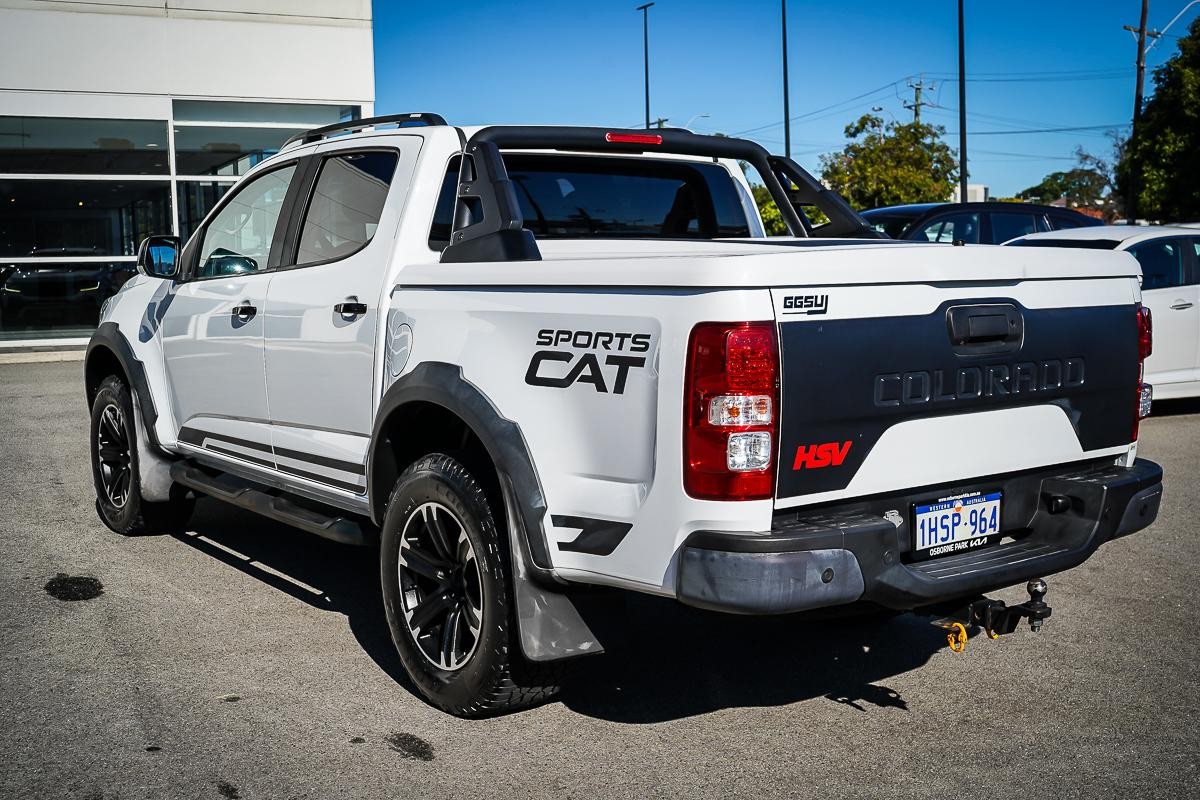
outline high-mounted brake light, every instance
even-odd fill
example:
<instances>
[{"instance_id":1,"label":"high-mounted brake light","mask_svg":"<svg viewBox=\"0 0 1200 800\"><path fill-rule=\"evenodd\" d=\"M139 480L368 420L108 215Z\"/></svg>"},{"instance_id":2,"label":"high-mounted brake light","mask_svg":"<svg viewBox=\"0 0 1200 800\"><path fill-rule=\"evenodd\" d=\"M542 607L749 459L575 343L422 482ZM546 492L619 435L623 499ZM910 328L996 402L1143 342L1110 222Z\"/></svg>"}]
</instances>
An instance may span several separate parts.
<instances>
[{"instance_id":1,"label":"high-mounted brake light","mask_svg":"<svg viewBox=\"0 0 1200 800\"><path fill-rule=\"evenodd\" d=\"M1137 441L1139 434L1140 421L1150 415L1152 402L1153 388L1150 384L1144 382L1144 360L1151 355L1153 347L1152 322L1151 311L1140 304L1136 306L1139 363L1136 402L1131 441Z\"/></svg>"},{"instance_id":2,"label":"high-mounted brake light","mask_svg":"<svg viewBox=\"0 0 1200 800\"><path fill-rule=\"evenodd\" d=\"M685 390L684 483L688 495L700 499L729 500L768 499L774 494L779 398L779 360L775 325L771 322L701 323L693 329L689 343Z\"/></svg>"},{"instance_id":3,"label":"high-mounted brake light","mask_svg":"<svg viewBox=\"0 0 1200 800\"><path fill-rule=\"evenodd\" d=\"M662 135L652 134L626 133L608 132L605 135L606 141L610 143L624 143L654 145L661 145L663 140Z\"/></svg>"}]
</instances>

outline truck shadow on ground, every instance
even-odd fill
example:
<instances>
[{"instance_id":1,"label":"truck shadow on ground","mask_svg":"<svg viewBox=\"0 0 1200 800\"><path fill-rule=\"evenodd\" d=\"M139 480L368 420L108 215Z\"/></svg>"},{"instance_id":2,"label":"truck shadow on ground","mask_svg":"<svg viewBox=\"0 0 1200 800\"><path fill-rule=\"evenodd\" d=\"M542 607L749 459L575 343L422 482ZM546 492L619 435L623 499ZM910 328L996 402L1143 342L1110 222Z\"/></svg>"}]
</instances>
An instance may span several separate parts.
<instances>
[{"instance_id":1,"label":"truck shadow on ground","mask_svg":"<svg viewBox=\"0 0 1200 800\"><path fill-rule=\"evenodd\" d=\"M816 621L793 617L745 617L697 611L667 599L613 592L588 597L584 613L607 649L606 655L581 659L568 670L559 701L577 713L609 721L638 724L678 719L727 708L782 705L820 697L863 711L876 707L908 710L905 699L880 682L921 666L945 644L945 637L924 618L908 615ZM381 603L376 549L337 545L216 501L201 499L187 531L174 538L310 606L344 615L356 640L377 665L413 695L417 695L393 649Z\"/></svg>"}]
</instances>

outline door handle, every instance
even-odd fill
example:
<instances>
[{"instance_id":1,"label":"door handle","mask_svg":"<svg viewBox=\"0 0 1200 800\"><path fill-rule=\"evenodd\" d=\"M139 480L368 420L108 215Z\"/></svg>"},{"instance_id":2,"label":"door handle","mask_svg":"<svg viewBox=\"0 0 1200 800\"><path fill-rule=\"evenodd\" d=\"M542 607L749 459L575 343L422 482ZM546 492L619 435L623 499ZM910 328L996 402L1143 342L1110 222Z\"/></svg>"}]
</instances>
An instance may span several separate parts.
<instances>
[{"instance_id":1,"label":"door handle","mask_svg":"<svg viewBox=\"0 0 1200 800\"><path fill-rule=\"evenodd\" d=\"M253 318L257 312L257 308L249 303L244 302L232 308L231 313L232 317L240 321L245 322Z\"/></svg>"},{"instance_id":2,"label":"door handle","mask_svg":"<svg viewBox=\"0 0 1200 800\"><path fill-rule=\"evenodd\" d=\"M368 309L366 303L356 302L342 302L337 304L333 307L335 312L345 317L355 317L366 314Z\"/></svg>"},{"instance_id":3,"label":"door handle","mask_svg":"<svg viewBox=\"0 0 1200 800\"><path fill-rule=\"evenodd\" d=\"M1183 300L1176 300L1171 306L1172 309L1177 310L1184 310L1190 308L1192 308L1194 304L1192 302Z\"/></svg>"}]
</instances>

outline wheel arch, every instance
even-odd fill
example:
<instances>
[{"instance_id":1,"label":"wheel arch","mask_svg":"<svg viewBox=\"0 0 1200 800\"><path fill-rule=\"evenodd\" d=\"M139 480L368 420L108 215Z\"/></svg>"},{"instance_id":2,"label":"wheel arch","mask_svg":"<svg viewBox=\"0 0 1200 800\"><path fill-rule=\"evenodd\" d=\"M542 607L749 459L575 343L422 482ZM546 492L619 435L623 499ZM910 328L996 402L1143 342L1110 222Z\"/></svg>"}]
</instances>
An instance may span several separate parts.
<instances>
[{"instance_id":1,"label":"wheel arch","mask_svg":"<svg viewBox=\"0 0 1200 800\"><path fill-rule=\"evenodd\" d=\"M601 653L604 649L568 595L564 593L552 569L543 522L548 506L529 450L519 426L501 415L489 399L463 376L460 366L439 362L424 362L395 382L385 393L376 416L367 465L368 491L372 520L381 527L391 485L408 464L402 462L412 450L406 450L402 439L415 421L436 430L438 424L451 427L443 441L472 444L475 440L488 459L487 472L498 497L490 498L499 507L498 514L504 520L509 542L517 626L523 655L534 663Z\"/></svg>"},{"instance_id":2,"label":"wheel arch","mask_svg":"<svg viewBox=\"0 0 1200 800\"><path fill-rule=\"evenodd\" d=\"M376 416L367 463L368 495L372 522L382 525L388 495L397 477L408 465L437 447L485 455L489 463L465 464L493 474L476 477L492 483L500 514L504 512L504 503L514 501L525 555L538 572L552 569L542 523L546 510L545 498L527 445L518 424L502 416L489 399L463 376L460 366L439 362L424 362L392 384L383 396Z\"/></svg>"},{"instance_id":3,"label":"wheel arch","mask_svg":"<svg viewBox=\"0 0 1200 800\"><path fill-rule=\"evenodd\" d=\"M115 322L108 321L101 324L90 339L85 355L84 364L85 399L89 409L101 382L106 376L115 374L123 378L132 391L143 421L143 429L150 444L159 447L155 429L158 416L153 397L148 385L143 364L136 357L132 349Z\"/></svg>"}]
</instances>

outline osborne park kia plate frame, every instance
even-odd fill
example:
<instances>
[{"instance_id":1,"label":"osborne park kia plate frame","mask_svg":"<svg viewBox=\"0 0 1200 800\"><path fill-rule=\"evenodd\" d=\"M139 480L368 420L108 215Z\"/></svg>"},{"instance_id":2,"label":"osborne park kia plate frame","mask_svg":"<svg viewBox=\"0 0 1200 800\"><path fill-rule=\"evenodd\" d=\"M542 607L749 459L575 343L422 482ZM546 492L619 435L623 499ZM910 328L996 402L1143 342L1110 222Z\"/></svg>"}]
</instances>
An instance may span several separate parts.
<instances>
[{"instance_id":1,"label":"osborne park kia plate frame","mask_svg":"<svg viewBox=\"0 0 1200 800\"><path fill-rule=\"evenodd\" d=\"M975 492L938 499L930 502L914 504L912 513L913 529L912 561L920 561L965 552L993 544L1001 538L1001 510L1002 492Z\"/></svg>"}]
</instances>

